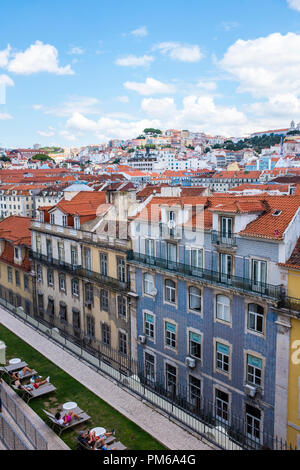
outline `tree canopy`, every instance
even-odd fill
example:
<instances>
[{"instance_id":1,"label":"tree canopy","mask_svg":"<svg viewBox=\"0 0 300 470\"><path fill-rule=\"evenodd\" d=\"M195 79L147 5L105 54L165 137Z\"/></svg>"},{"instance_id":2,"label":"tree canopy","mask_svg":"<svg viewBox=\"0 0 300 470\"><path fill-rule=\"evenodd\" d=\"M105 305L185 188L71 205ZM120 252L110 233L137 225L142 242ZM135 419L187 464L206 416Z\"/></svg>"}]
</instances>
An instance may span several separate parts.
<instances>
[{"instance_id":1,"label":"tree canopy","mask_svg":"<svg viewBox=\"0 0 300 470\"><path fill-rule=\"evenodd\" d=\"M161 135L162 133L162 131L158 129L151 128L147 128L142 131L146 134L157 134Z\"/></svg>"}]
</instances>

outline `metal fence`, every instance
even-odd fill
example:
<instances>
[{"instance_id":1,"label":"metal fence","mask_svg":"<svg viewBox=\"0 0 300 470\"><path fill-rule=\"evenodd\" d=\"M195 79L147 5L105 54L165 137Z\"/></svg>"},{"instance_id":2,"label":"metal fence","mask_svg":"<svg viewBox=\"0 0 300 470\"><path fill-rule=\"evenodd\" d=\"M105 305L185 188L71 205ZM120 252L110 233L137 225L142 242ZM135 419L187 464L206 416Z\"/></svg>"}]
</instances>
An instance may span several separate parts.
<instances>
[{"instance_id":1,"label":"metal fence","mask_svg":"<svg viewBox=\"0 0 300 470\"><path fill-rule=\"evenodd\" d=\"M94 367L98 371L107 375L132 393L161 411L171 419L204 438L215 446L227 450L244 450L265 449L284 450L293 449L287 443L264 431L249 428L248 423L241 416L228 412L228 416L221 415L214 402L204 399L201 395L191 400L191 390L179 384L172 388L165 386L165 378L157 374L155 383L150 379L143 365L104 345L95 339L87 342L82 331L78 331L74 335L74 326L61 322L56 316L49 324L46 319L28 315L22 310L11 305L0 299L0 303L5 304L6 308L16 316L43 334L79 359Z\"/></svg>"},{"instance_id":2,"label":"metal fence","mask_svg":"<svg viewBox=\"0 0 300 470\"><path fill-rule=\"evenodd\" d=\"M48 446L47 442L37 429L35 425L27 418L25 414L17 403L11 395L7 393L3 386L0 383L0 394L2 401L2 405L6 410L18 426L24 433L24 434L29 441L36 450L47 450Z\"/></svg>"},{"instance_id":3,"label":"metal fence","mask_svg":"<svg viewBox=\"0 0 300 470\"><path fill-rule=\"evenodd\" d=\"M8 450L30 450L28 446L26 444L16 432L5 418L0 413L0 440Z\"/></svg>"}]
</instances>

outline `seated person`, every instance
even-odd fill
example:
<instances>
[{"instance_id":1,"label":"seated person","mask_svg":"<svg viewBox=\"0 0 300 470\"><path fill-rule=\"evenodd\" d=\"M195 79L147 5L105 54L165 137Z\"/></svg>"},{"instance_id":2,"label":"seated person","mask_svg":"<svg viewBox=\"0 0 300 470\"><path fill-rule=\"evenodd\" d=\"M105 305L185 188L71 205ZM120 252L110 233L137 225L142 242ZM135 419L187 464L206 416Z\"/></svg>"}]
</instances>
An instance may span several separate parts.
<instances>
[{"instance_id":1,"label":"seated person","mask_svg":"<svg viewBox=\"0 0 300 470\"><path fill-rule=\"evenodd\" d=\"M23 369L17 372L12 372L12 374L11 374L14 380L23 379L27 373L31 373L34 371L28 367L24 367Z\"/></svg>"},{"instance_id":2,"label":"seated person","mask_svg":"<svg viewBox=\"0 0 300 470\"><path fill-rule=\"evenodd\" d=\"M72 420L74 418L79 420L80 418L77 414L72 411L68 411L63 417L59 411L55 414L55 419L57 420L58 424L67 426Z\"/></svg>"},{"instance_id":3,"label":"seated person","mask_svg":"<svg viewBox=\"0 0 300 470\"><path fill-rule=\"evenodd\" d=\"M91 432L90 431L90 436L93 437L93 440L98 440L102 439L104 440L108 437L112 435L115 435L115 429L112 429L112 431L108 431L98 436L96 436L95 431Z\"/></svg>"},{"instance_id":4,"label":"seated person","mask_svg":"<svg viewBox=\"0 0 300 470\"><path fill-rule=\"evenodd\" d=\"M85 445L89 445L89 439L90 441L89 433L88 431L84 432L85 431L81 431L79 432L78 441Z\"/></svg>"},{"instance_id":5,"label":"seated person","mask_svg":"<svg viewBox=\"0 0 300 470\"><path fill-rule=\"evenodd\" d=\"M27 391L31 391L35 389L37 389L42 385L49 383L50 378L49 376L45 379L38 379L33 383L28 384L26 385L22 385L19 379L15 381L15 385L19 390L23 389Z\"/></svg>"}]
</instances>

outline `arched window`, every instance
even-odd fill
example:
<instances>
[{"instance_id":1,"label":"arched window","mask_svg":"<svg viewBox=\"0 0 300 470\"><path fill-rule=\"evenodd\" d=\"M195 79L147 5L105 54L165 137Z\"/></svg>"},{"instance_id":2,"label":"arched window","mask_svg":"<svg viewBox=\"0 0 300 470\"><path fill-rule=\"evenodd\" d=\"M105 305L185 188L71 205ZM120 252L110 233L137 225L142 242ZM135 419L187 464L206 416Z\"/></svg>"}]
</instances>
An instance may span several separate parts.
<instances>
[{"instance_id":1,"label":"arched window","mask_svg":"<svg viewBox=\"0 0 300 470\"><path fill-rule=\"evenodd\" d=\"M230 322L230 301L229 297L222 295L217 295L216 302L216 317L221 320L223 321Z\"/></svg>"},{"instance_id":2,"label":"arched window","mask_svg":"<svg viewBox=\"0 0 300 470\"><path fill-rule=\"evenodd\" d=\"M165 282L165 300L168 302L172 303L176 303L176 285L174 281L169 279L166 279Z\"/></svg>"},{"instance_id":3,"label":"arched window","mask_svg":"<svg viewBox=\"0 0 300 470\"><path fill-rule=\"evenodd\" d=\"M257 304L252 303L248 305L248 329L259 333L263 333L264 327L264 308Z\"/></svg>"},{"instance_id":4,"label":"arched window","mask_svg":"<svg viewBox=\"0 0 300 470\"><path fill-rule=\"evenodd\" d=\"M193 310L200 311L201 311L201 291L199 288L192 286L190 287L189 288L189 308Z\"/></svg>"}]
</instances>

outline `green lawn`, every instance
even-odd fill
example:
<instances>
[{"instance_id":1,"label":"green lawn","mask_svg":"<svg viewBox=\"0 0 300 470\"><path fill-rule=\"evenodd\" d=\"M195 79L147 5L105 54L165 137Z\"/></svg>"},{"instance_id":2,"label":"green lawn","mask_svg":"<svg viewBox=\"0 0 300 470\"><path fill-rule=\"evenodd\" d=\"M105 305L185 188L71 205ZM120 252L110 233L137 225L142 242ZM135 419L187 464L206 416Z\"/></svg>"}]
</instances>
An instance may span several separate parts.
<instances>
[{"instance_id":1,"label":"green lawn","mask_svg":"<svg viewBox=\"0 0 300 470\"><path fill-rule=\"evenodd\" d=\"M4 341L7 347L7 360L14 357L18 357L27 362L29 366L37 370L40 375L45 376L50 376L50 381L58 388L56 392L40 398L31 400L29 406L46 422L45 415L42 411L43 408L54 413L60 405L68 401L73 401L77 402L78 406L90 415L92 419L88 422L78 426L73 430L67 430L62 433L61 437L71 449L75 449L77 432L81 429L90 429L96 426L103 426L110 431L113 427L116 431L116 438L122 442L128 449L137 450L161 450L166 449L160 443L106 403L61 369L2 325L0 323L0 340Z\"/></svg>"}]
</instances>

